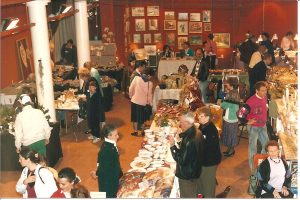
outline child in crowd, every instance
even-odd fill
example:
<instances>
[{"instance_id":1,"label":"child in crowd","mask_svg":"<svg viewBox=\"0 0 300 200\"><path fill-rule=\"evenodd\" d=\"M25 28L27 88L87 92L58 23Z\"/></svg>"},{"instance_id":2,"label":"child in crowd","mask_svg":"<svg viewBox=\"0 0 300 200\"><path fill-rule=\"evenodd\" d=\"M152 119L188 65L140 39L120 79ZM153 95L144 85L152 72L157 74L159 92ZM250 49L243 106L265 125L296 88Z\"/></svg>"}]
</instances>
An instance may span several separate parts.
<instances>
[{"instance_id":1,"label":"child in crowd","mask_svg":"<svg viewBox=\"0 0 300 200\"><path fill-rule=\"evenodd\" d=\"M240 99L238 91L238 80L234 78L229 78L226 83L225 86L225 90L226 95L223 102L222 101L221 106L225 111L225 115L223 118L223 126L222 141L225 146L227 146L227 150L223 153L225 157L233 156L235 152L234 147L237 145L238 141L238 136L237 138L239 128L238 127L238 119L236 114L237 110L238 112Z\"/></svg>"}]
</instances>

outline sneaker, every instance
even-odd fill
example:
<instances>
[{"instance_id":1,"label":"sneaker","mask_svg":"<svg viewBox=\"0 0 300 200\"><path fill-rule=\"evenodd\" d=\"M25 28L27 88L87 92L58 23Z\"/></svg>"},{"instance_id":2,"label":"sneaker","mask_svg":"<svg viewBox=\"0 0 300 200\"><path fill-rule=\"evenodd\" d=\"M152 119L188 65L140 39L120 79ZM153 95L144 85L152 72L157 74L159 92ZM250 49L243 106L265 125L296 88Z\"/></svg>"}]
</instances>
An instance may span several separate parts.
<instances>
[{"instance_id":1,"label":"sneaker","mask_svg":"<svg viewBox=\"0 0 300 200\"><path fill-rule=\"evenodd\" d=\"M92 143L96 143L100 141L102 139L95 137L92 141Z\"/></svg>"},{"instance_id":2,"label":"sneaker","mask_svg":"<svg viewBox=\"0 0 300 200\"><path fill-rule=\"evenodd\" d=\"M94 138L97 138L92 135L88 136L88 139L91 140L96 139Z\"/></svg>"}]
</instances>

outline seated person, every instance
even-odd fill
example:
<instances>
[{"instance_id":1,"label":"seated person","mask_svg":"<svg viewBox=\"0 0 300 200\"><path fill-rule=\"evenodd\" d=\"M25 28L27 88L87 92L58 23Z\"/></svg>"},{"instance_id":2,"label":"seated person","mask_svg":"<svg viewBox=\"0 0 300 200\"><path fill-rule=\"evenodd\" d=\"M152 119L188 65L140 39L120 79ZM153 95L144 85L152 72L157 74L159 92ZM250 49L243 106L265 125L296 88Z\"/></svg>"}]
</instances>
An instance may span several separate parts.
<instances>
[{"instance_id":1,"label":"seated person","mask_svg":"<svg viewBox=\"0 0 300 200\"><path fill-rule=\"evenodd\" d=\"M169 45L164 45L163 50L162 57L166 57L167 58L171 57L172 51L172 50Z\"/></svg>"},{"instance_id":2,"label":"seated person","mask_svg":"<svg viewBox=\"0 0 300 200\"><path fill-rule=\"evenodd\" d=\"M286 161L279 157L279 144L273 140L268 142L266 146L266 150L268 154L268 158L266 159L259 165L258 172L259 185L256 191L256 197L265 198L293 198L293 194L288 188L289 184L290 186L292 176Z\"/></svg>"},{"instance_id":3,"label":"seated person","mask_svg":"<svg viewBox=\"0 0 300 200\"><path fill-rule=\"evenodd\" d=\"M186 56L191 57L193 57L195 53L194 52L190 47L190 43L187 41L185 42L184 42L182 46L183 46L183 48L181 51L180 49L181 57L188 57Z\"/></svg>"}]
</instances>

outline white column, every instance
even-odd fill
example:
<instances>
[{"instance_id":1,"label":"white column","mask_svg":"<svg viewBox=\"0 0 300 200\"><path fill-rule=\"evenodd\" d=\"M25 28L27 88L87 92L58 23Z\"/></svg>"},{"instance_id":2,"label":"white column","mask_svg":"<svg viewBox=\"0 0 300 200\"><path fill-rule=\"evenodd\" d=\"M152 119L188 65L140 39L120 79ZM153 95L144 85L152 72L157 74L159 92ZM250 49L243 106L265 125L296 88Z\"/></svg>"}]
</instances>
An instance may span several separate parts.
<instances>
[{"instance_id":1,"label":"white column","mask_svg":"<svg viewBox=\"0 0 300 200\"><path fill-rule=\"evenodd\" d=\"M34 63L37 92L38 103L50 111L47 113L49 114L51 122L56 122L54 103L54 96L52 75L49 43L48 30L48 22L47 20L46 5L51 1L47 0L39 0L35 1L31 1L26 3L29 10L29 17L30 23L35 23L35 26L31 27L31 36L32 42ZM40 65L39 60L41 60L42 65Z\"/></svg>"},{"instance_id":2,"label":"white column","mask_svg":"<svg viewBox=\"0 0 300 200\"><path fill-rule=\"evenodd\" d=\"M75 15L76 37L77 45L78 67L83 67L84 62L90 61L90 54L89 35L88 23L87 8L87 4L86 0L76 0L75 3L75 9L76 9L80 10Z\"/></svg>"}]
</instances>

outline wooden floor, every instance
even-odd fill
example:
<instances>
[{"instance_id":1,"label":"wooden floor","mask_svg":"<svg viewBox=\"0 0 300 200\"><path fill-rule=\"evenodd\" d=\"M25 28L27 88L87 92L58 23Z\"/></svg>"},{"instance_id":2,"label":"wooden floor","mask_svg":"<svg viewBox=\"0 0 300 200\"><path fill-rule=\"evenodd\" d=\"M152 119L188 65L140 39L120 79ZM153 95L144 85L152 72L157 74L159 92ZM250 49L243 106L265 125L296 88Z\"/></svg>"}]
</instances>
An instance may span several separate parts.
<instances>
[{"instance_id":1,"label":"wooden floor","mask_svg":"<svg viewBox=\"0 0 300 200\"><path fill-rule=\"evenodd\" d=\"M87 187L89 191L97 191L98 187L96 181L90 177L90 171L96 168L97 155L99 150L100 143L92 144L90 140L87 139L87 135L83 134L86 129L86 123L84 122L77 125L73 124L68 130L68 133L65 133L65 129L62 129L61 134L61 139L64 157L60 161L55 167L58 171L62 168L67 167L72 167L81 178L82 182L81 183ZM237 147L234 157L224 158L218 168L217 173L218 184L216 193L223 191L229 184L232 188L227 198L253 198L247 194L248 178L250 174L247 156L248 140L242 138L240 143ZM118 147L120 155L121 166L125 172L130 169L129 163L136 157L142 141L142 137L133 137L129 134L132 132L132 127L130 121L130 101L120 93L114 95L113 109L110 112L106 113L107 123L111 123L117 126L120 136ZM18 198L22 196L15 192L15 185L21 172L1 172L0 195L1 198ZM77 143L73 134L74 130L78 137ZM221 150L225 149L223 145Z\"/></svg>"}]
</instances>

